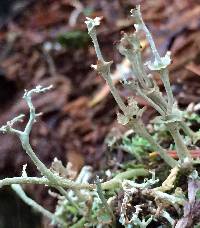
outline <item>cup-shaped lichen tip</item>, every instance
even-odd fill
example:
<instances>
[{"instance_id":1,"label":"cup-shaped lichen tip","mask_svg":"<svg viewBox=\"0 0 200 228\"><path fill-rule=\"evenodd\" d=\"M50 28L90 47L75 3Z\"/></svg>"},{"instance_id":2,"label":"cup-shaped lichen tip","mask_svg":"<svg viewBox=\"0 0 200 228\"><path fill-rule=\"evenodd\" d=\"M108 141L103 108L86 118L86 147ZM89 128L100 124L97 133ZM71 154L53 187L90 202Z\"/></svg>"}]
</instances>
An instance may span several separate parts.
<instances>
[{"instance_id":1,"label":"cup-shaped lichen tip","mask_svg":"<svg viewBox=\"0 0 200 228\"><path fill-rule=\"evenodd\" d=\"M88 32L90 33L96 26L100 25L100 22L102 18L101 17L97 17L93 19L88 17L86 17L87 21L86 19L85 22L87 26Z\"/></svg>"}]
</instances>

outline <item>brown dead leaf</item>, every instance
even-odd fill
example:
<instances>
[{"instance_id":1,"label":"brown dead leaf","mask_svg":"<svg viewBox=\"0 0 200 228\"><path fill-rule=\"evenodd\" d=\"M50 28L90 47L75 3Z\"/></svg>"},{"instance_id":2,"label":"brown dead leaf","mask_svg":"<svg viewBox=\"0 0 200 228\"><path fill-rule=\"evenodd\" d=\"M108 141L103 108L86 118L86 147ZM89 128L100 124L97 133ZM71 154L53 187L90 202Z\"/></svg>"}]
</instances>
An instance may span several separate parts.
<instances>
[{"instance_id":1,"label":"brown dead leaf","mask_svg":"<svg viewBox=\"0 0 200 228\"><path fill-rule=\"evenodd\" d=\"M186 65L186 69L199 76L200 76L200 65L198 65L193 62L190 63Z\"/></svg>"},{"instance_id":2,"label":"brown dead leaf","mask_svg":"<svg viewBox=\"0 0 200 228\"><path fill-rule=\"evenodd\" d=\"M85 161L84 162L84 158L82 154L74 150L71 150L67 152L67 159L68 163L72 164L71 165L71 170L73 170L76 174L77 175L80 171L83 166Z\"/></svg>"},{"instance_id":3,"label":"brown dead leaf","mask_svg":"<svg viewBox=\"0 0 200 228\"><path fill-rule=\"evenodd\" d=\"M82 109L86 109L88 105L88 98L83 96L80 97L73 101L67 104L62 108L62 112L65 113L70 113L72 115L74 114L75 116L79 114L78 112L77 114L78 109L80 111Z\"/></svg>"},{"instance_id":4,"label":"brown dead leaf","mask_svg":"<svg viewBox=\"0 0 200 228\"><path fill-rule=\"evenodd\" d=\"M113 84L115 85L122 77L121 73L123 74L124 72L124 75L126 71L130 71L130 64L128 60L126 59L124 59L121 64L119 64L118 70L115 70L115 71L111 76L113 80ZM110 90L107 84L105 84L102 89L98 92L97 93L89 103L89 107L93 107L103 100L108 94L109 94ZM121 70L121 72L119 72L119 67Z\"/></svg>"}]
</instances>

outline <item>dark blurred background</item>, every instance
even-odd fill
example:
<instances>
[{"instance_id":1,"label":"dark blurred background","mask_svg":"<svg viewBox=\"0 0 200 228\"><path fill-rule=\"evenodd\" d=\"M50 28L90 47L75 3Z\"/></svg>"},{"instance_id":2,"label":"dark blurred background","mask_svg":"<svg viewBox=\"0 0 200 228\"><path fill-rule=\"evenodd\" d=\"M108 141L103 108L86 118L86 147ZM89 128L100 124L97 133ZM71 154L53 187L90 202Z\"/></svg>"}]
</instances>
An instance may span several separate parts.
<instances>
[{"instance_id":1,"label":"dark blurred background","mask_svg":"<svg viewBox=\"0 0 200 228\"><path fill-rule=\"evenodd\" d=\"M86 164L92 165L96 171L103 166L106 155L106 149L104 145L104 139L113 126L119 127L116 123L116 114L117 108L113 99L105 86L104 81L91 70L90 65L95 63L96 57L86 30L84 21L86 16L92 17L103 16L102 24L98 30L99 40L107 60L114 59L113 70L114 75L120 79L115 65L128 67L124 60L116 50L114 43L120 39L120 31L133 31L133 22L129 12L136 4L141 3L144 20L154 35L159 52L163 54L169 49L172 53L173 63L170 68L170 78L173 90L178 102L181 107L186 107L191 103L199 103L200 97L200 2L196 0L159 0L151 1L117 0L113 1L109 0L28 0L0 0L0 125L21 113L28 114L28 110L22 99L24 89L29 89L39 84L44 85L54 84L54 89L47 94L34 97L34 104L38 111L45 112L32 129L31 140L34 149L39 157L49 167L54 157L58 157L65 165L69 160L77 172ZM0 190L0 228L48 227L46 220L22 203L8 187ZM26 155L15 137L6 135L0 135L0 178L16 176L21 176L22 165L28 163L27 172L29 176L38 176L37 170ZM49 196L46 189L41 186L24 186L27 194L48 209L53 211L55 203ZM142 41L144 60L149 59L149 46L141 36ZM144 118L146 123L155 113L149 106ZM125 97L130 93L119 86L121 95ZM159 78L155 73L154 77L162 89L162 85ZM136 96L139 105L145 105L144 101Z\"/></svg>"}]
</instances>

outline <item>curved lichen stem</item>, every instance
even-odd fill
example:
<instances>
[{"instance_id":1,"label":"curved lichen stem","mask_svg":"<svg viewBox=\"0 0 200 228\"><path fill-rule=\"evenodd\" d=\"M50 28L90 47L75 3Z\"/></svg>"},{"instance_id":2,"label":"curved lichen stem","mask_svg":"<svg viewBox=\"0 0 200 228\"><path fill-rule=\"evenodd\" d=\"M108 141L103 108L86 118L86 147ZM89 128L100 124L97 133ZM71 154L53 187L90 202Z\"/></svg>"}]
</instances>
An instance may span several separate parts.
<instances>
[{"instance_id":1,"label":"curved lichen stem","mask_svg":"<svg viewBox=\"0 0 200 228\"><path fill-rule=\"evenodd\" d=\"M135 18L136 22L136 26L135 24L136 30L142 29L144 31L148 41L149 41L150 46L153 54L155 58L159 63L163 63L162 62L161 58L158 52L152 36L149 30L145 24L142 17L140 10L140 5L137 5L135 9L131 10L132 16Z\"/></svg>"},{"instance_id":2,"label":"curved lichen stem","mask_svg":"<svg viewBox=\"0 0 200 228\"><path fill-rule=\"evenodd\" d=\"M161 75L161 78L163 82L163 84L165 88L167 95L168 99L168 103L167 110L169 115L172 112L174 100L172 91L169 80L169 72L167 68L165 68L160 71Z\"/></svg>"},{"instance_id":3,"label":"curved lichen stem","mask_svg":"<svg viewBox=\"0 0 200 228\"><path fill-rule=\"evenodd\" d=\"M74 189L78 190L85 189L92 190L96 189L95 184L83 183L79 183L59 177L58 177L56 185L50 181L50 180L45 177L40 177L42 178L36 177L14 177L12 178L7 178L0 180L0 189L4 186L8 186L12 184L32 184L45 185L51 187L61 187L65 189ZM123 172L115 176L115 177L108 181L101 183L103 191L104 190L113 189L116 187L120 186L120 182L125 179L132 179L136 178L140 176L147 176L149 172L146 169L142 168L137 168L139 169L134 169Z\"/></svg>"},{"instance_id":4,"label":"curved lichen stem","mask_svg":"<svg viewBox=\"0 0 200 228\"><path fill-rule=\"evenodd\" d=\"M52 222L62 226L63 228L66 227L67 227L67 225L63 220L59 218L49 211L43 207L26 195L24 191L20 185L16 184L12 184L11 186L12 188L16 193L25 203L31 207L36 211L39 212L50 219Z\"/></svg>"},{"instance_id":5,"label":"curved lichen stem","mask_svg":"<svg viewBox=\"0 0 200 228\"><path fill-rule=\"evenodd\" d=\"M35 111L35 107L33 106L32 99L32 95L35 93L42 93L47 91L51 89L52 87L53 86L43 87L39 85L35 88L29 91L25 91L25 93L23 97L25 100L29 108L30 113L29 115L29 119L25 127L24 131L20 131L13 128L13 125L17 122L22 120L23 115L21 115L15 118L11 121L8 121L6 125L1 127L0 131L4 133L9 132L18 136L21 142L23 148L27 154L36 166L40 173L48 179L58 190L62 195L67 196L67 193L62 187L56 186L59 182L60 177L59 177L49 170L40 160L34 152L30 144L30 133L33 125L36 120L37 115Z\"/></svg>"},{"instance_id":6,"label":"curved lichen stem","mask_svg":"<svg viewBox=\"0 0 200 228\"><path fill-rule=\"evenodd\" d=\"M123 101L119 94L119 93L115 87L111 77L110 68L112 62L106 62L104 59L100 49L96 33L96 31L95 27L99 25L100 23L100 18L97 18L93 19L87 18L87 20L85 23L87 24L88 32L88 33L90 36L94 45L95 50L97 57L98 60L97 65L92 65L102 76L106 81L109 87L112 94L118 105L123 112L126 112L126 106Z\"/></svg>"},{"instance_id":7,"label":"curved lichen stem","mask_svg":"<svg viewBox=\"0 0 200 228\"><path fill-rule=\"evenodd\" d=\"M186 163L184 162L191 163L192 163L192 158L190 153L185 144L183 140L183 138L180 133L179 130L179 128L177 124L175 123L168 123L167 126L173 138L175 143L178 156L181 162L182 163Z\"/></svg>"},{"instance_id":8,"label":"curved lichen stem","mask_svg":"<svg viewBox=\"0 0 200 228\"><path fill-rule=\"evenodd\" d=\"M199 132L195 132L183 121L180 122L180 127L181 127L185 134L191 138L193 143L195 144L199 139L200 141L200 134Z\"/></svg>"},{"instance_id":9,"label":"curved lichen stem","mask_svg":"<svg viewBox=\"0 0 200 228\"><path fill-rule=\"evenodd\" d=\"M97 175L96 181L96 185L97 193L100 199L101 200L104 207L107 212L110 216L112 220L112 227L115 228L116 226L116 220L114 214L112 210L108 204L103 193L103 191L99 177Z\"/></svg>"},{"instance_id":10,"label":"curved lichen stem","mask_svg":"<svg viewBox=\"0 0 200 228\"><path fill-rule=\"evenodd\" d=\"M135 132L136 133L147 140L154 148L159 153L161 157L169 166L173 168L174 167L179 163L174 159L168 155L167 151L160 146L149 133L144 126L144 125L141 120L135 119L134 119L129 123L129 127L133 129Z\"/></svg>"},{"instance_id":11,"label":"curved lichen stem","mask_svg":"<svg viewBox=\"0 0 200 228\"><path fill-rule=\"evenodd\" d=\"M110 89L110 91L119 107L123 112L124 113L126 113L126 106L123 101L119 94L119 93L114 85L114 84L111 77L110 70L110 65L107 64L107 67L106 64L104 64L107 69L106 72L101 71L100 73L101 73L103 77L106 81Z\"/></svg>"},{"instance_id":12,"label":"curved lichen stem","mask_svg":"<svg viewBox=\"0 0 200 228\"><path fill-rule=\"evenodd\" d=\"M103 190L114 189L120 187L123 180L127 179L131 179L135 178L139 176L148 176L149 173L148 170L147 170L143 168L139 168L137 169L133 169L117 174L115 177L108 181L101 183L101 186Z\"/></svg>"},{"instance_id":13,"label":"curved lichen stem","mask_svg":"<svg viewBox=\"0 0 200 228\"><path fill-rule=\"evenodd\" d=\"M154 63L155 64L157 69L153 69L155 70L159 70L160 68L161 79L163 83L167 94L168 102L168 110L167 110L169 114L171 113L174 101L173 95L169 80L169 73L167 67L167 66L170 62L166 64L164 59L169 57L168 54L164 57L161 57L159 54L152 36L149 30L145 24L142 18L141 12L140 9L140 5L136 6L136 9L132 10L132 15L135 19L136 21L136 25L135 23L136 30L143 30L150 45L152 53L154 57L155 58Z\"/></svg>"}]
</instances>

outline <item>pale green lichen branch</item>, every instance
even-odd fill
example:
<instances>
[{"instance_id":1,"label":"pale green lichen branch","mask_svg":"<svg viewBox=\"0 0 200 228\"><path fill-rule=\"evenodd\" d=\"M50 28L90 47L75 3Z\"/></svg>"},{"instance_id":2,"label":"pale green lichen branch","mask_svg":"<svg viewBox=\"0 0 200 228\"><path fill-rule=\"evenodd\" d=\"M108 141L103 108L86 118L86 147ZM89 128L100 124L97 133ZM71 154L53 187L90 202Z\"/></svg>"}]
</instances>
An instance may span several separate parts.
<instances>
[{"instance_id":1,"label":"pale green lichen branch","mask_svg":"<svg viewBox=\"0 0 200 228\"><path fill-rule=\"evenodd\" d=\"M136 106L135 103L130 105L130 101L128 106L125 105L117 90L114 85L110 76L110 68L111 62L107 62L103 59L102 55L99 55L100 51L99 45L95 44L95 48L97 55L98 60L97 65L93 65L93 66L103 77L106 81L109 86L111 92L117 103L119 107L122 111L124 115L118 113L118 120L124 125L128 124L130 120L133 124L134 121L133 127L137 134L138 130L138 126L137 122L140 120L137 118L133 118L134 115L138 116L139 109L136 110ZM167 154L165 150L161 148L147 132L146 130L145 134L145 138L149 141L153 142L154 148L159 149L158 151L161 155L162 158L172 167L176 166L176 161ZM94 19L90 19L88 18L86 22L88 28L88 32L92 39L93 43L98 43L96 36L96 32L95 27L100 24L100 20ZM137 67L137 73L144 75L142 76L138 75L138 78L142 77L141 79L141 83L146 87L144 78L148 78L147 77L144 70L142 66L142 68L138 65L141 64L141 56L138 56L136 63L135 63ZM145 96L152 105L154 107L164 116L165 112L152 100L148 97L145 94ZM138 42L136 43L133 42L133 38L125 35L124 40L126 37L129 41L131 40L134 46L139 46ZM123 52L124 50L124 54L130 57L129 60L131 57L131 53L130 53L124 49L126 48L120 50ZM141 92L140 96L141 94L144 98L142 91L142 90L137 89ZM146 81L147 85L150 81L149 79ZM143 133L142 138L144 135Z\"/></svg>"},{"instance_id":2,"label":"pale green lichen branch","mask_svg":"<svg viewBox=\"0 0 200 228\"><path fill-rule=\"evenodd\" d=\"M171 112L174 100L171 87L170 88L169 75L167 68L167 66L171 63L170 52L168 51L164 57L160 57L159 53L158 52L152 36L150 32L144 22L141 15L140 6L136 6L136 8L132 10L131 11L133 17L135 18L136 22L135 26L136 30L136 32L140 30L143 30L145 33L146 37L149 42L152 52L154 56L154 62L149 61L148 63L147 61L147 65L150 70L153 70L160 71L162 80L168 97L168 112Z\"/></svg>"},{"instance_id":3,"label":"pale green lichen branch","mask_svg":"<svg viewBox=\"0 0 200 228\"><path fill-rule=\"evenodd\" d=\"M20 114L20 115L16 117L9 121L7 121L6 125L4 125L0 128L0 132L4 134L6 133L10 133L15 134L19 136L22 132L13 128L13 125L18 122L23 122L23 117L25 116L24 114Z\"/></svg>"},{"instance_id":4,"label":"pale green lichen branch","mask_svg":"<svg viewBox=\"0 0 200 228\"><path fill-rule=\"evenodd\" d=\"M5 133L7 132L16 134L19 138L21 142L23 148L28 155L41 173L44 176L60 191L60 193L66 196L67 194L65 190L61 187L59 187L59 181L62 181L62 178L51 172L40 160L36 155L33 150L30 144L30 140L29 135L30 137L30 132L34 123L36 120L37 115L35 111L35 108L32 103L32 95L35 93L42 93L47 91L52 88L52 86L44 87L40 86L36 86L36 88L29 91L25 91L24 97L23 97L27 103L29 107L30 113L29 119L24 131L20 131L13 128L13 124L22 120L23 115L21 115L17 117L10 121L8 121L6 125L0 128L1 133Z\"/></svg>"},{"instance_id":5,"label":"pale green lichen branch","mask_svg":"<svg viewBox=\"0 0 200 228\"><path fill-rule=\"evenodd\" d=\"M152 51L153 54L156 60L160 65L162 62L161 58L160 56L155 45L153 38L151 34L145 24L142 18L141 12L140 9L140 5L137 5L136 8L131 10L132 15L130 16L133 16L136 22L136 24L134 24L136 31L140 30L140 29L144 31L151 47Z\"/></svg>"},{"instance_id":6,"label":"pale green lichen branch","mask_svg":"<svg viewBox=\"0 0 200 228\"><path fill-rule=\"evenodd\" d=\"M155 174L156 173L152 172L152 178L150 179L145 179L143 183L140 184L130 180L124 180L122 184L124 191L130 190L130 188L133 192L137 192L137 190L141 190L141 193L145 195L151 195L154 197L169 203L173 205L174 204L176 203L182 205L184 204L186 200L181 196L170 195L170 194L157 190L160 188L156 188L152 189L151 186L158 182L159 180L155 178Z\"/></svg>"},{"instance_id":7,"label":"pale green lichen branch","mask_svg":"<svg viewBox=\"0 0 200 228\"><path fill-rule=\"evenodd\" d=\"M173 195L163 192L152 189L144 189L143 191L142 189L142 194L145 195L150 195L154 197L156 198L154 199L158 199L166 203L168 203L173 206L173 205L177 204L183 206L186 201L183 197L181 197Z\"/></svg>"},{"instance_id":8,"label":"pale green lichen branch","mask_svg":"<svg viewBox=\"0 0 200 228\"><path fill-rule=\"evenodd\" d=\"M134 75L137 79L138 80L142 90L147 93L149 97L151 96L153 100L157 100L159 104L163 106L164 110L166 101L163 98L156 84L151 77L151 75L147 75L147 74L144 68L144 64L142 62L141 52L141 48L137 34L137 32L136 32L132 34L128 34L124 33L122 38L121 39L119 44L118 47L119 52L123 55L130 61ZM133 79L135 79L134 76Z\"/></svg>"},{"instance_id":9,"label":"pale green lichen branch","mask_svg":"<svg viewBox=\"0 0 200 228\"><path fill-rule=\"evenodd\" d=\"M198 141L200 140L200 132L198 131L199 132L194 132L183 120L182 122L181 120L180 125L185 134L191 138L192 139L192 143L194 144Z\"/></svg>"},{"instance_id":10,"label":"pale green lichen branch","mask_svg":"<svg viewBox=\"0 0 200 228\"><path fill-rule=\"evenodd\" d=\"M131 69L134 76L136 77L143 88L147 88L147 86L151 86L152 85L151 81L146 73L146 72L142 63L141 50L140 51L141 48L139 40L137 36L137 34L128 34L124 33L124 34L120 41L120 44L118 45L118 49L120 53L126 57L129 61L131 65ZM133 79L135 78L132 75Z\"/></svg>"},{"instance_id":11,"label":"pale green lichen branch","mask_svg":"<svg viewBox=\"0 0 200 228\"><path fill-rule=\"evenodd\" d=\"M152 173L152 178L150 179L145 178L143 182L144 183L139 184L141 183L136 183L135 181L131 180L124 180L122 184L122 188L126 191L128 189L132 188L143 189L150 188L150 187L160 181L158 180L160 179L156 179L155 176L155 171L150 171L151 175Z\"/></svg>"},{"instance_id":12,"label":"pale green lichen branch","mask_svg":"<svg viewBox=\"0 0 200 228\"><path fill-rule=\"evenodd\" d=\"M192 163L192 158L190 153L185 144L181 135L179 131L179 128L178 123L168 123L166 124L174 140L176 146L176 150L179 157L181 163L185 164L188 163L188 165Z\"/></svg>"},{"instance_id":13,"label":"pale green lichen branch","mask_svg":"<svg viewBox=\"0 0 200 228\"><path fill-rule=\"evenodd\" d=\"M151 143L151 144L154 148L156 152L157 150L163 160L172 168L178 165L178 162L174 159L168 155L167 151L161 147L149 133L145 127L142 121L134 119L128 123L129 128L132 128L135 132L137 134L144 138Z\"/></svg>"},{"instance_id":14,"label":"pale green lichen branch","mask_svg":"<svg viewBox=\"0 0 200 228\"><path fill-rule=\"evenodd\" d=\"M29 108L30 112L29 120L25 128L24 133L24 134L29 135L31 131L33 125L36 120L37 115L35 111L35 108L32 102L32 95L35 93L43 93L48 91L53 88L53 85L51 85L47 87L42 87L41 85L37 85L39 86L35 86L37 87L29 91L27 90L26 89L23 97L24 98Z\"/></svg>"},{"instance_id":15,"label":"pale green lichen branch","mask_svg":"<svg viewBox=\"0 0 200 228\"><path fill-rule=\"evenodd\" d=\"M133 169L123 172L120 173L115 176L115 177L108 181L101 183L101 186L103 190L113 189L121 187L121 185L123 181L123 180L128 179L132 179L137 177L140 176L145 177L143 176L148 176L149 173L148 170L141 168L137 168L139 169Z\"/></svg>"},{"instance_id":16,"label":"pale green lichen branch","mask_svg":"<svg viewBox=\"0 0 200 228\"><path fill-rule=\"evenodd\" d=\"M170 114L172 113L174 100L172 91L169 80L169 71L166 67L165 69L160 70L161 78L163 82L168 98L168 100L167 113Z\"/></svg>"},{"instance_id":17,"label":"pale green lichen branch","mask_svg":"<svg viewBox=\"0 0 200 228\"><path fill-rule=\"evenodd\" d=\"M167 53L164 57L160 57L159 53L158 52L152 36L150 32L144 22L142 18L141 12L140 10L140 6L138 5L137 4L136 8L131 10L132 15L130 16L133 16L136 22L135 27L137 33L139 30L143 30L145 34L147 39L149 42L151 49L155 59L154 62L155 63L148 63L150 70L159 70L163 68L165 68L169 65L171 61L170 57L170 53L168 51Z\"/></svg>"},{"instance_id":18,"label":"pale green lichen branch","mask_svg":"<svg viewBox=\"0 0 200 228\"><path fill-rule=\"evenodd\" d=\"M88 32L88 33L91 37L94 45L98 60L104 62L104 61L99 45L97 38L96 32L96 28L95 27L100 25L101 18L99 17L95 17L97 18L92 19L88 17L86 17L87 20L85 22L87 26Z\"/></svg>"},{"instance_id":19,"label":"pale green lichen branch","mask_svg":"<svg viewBox=\"0 0 200 228\"><path fill-rule=\"evenodd\" d=\"M156 110L163 116L165 116L165 111L160 107L161 106L157 104L144 93L139 87L138 85L137 90L138 95L139 95L143 98Z\"/></svg>"},{"instance_id":20,"label":"pale green lichen branch","mask_svg":"<svg viewBox=\"0 0 200 228\"><path fill-rule=\"evenodd\" d=\"M22 188L19 184L12 184L11 187L16 193L25 203L31 207L36 211L39 212L50 219L51 220L53 224L61 225L62 227L66 227L66 223L62 220L46 209L30 198L28 197Z\"/></svg>"},{"instance_id":21,"label":"pale green lichen branch","mask_svg":"<svg viewBox=\"0 0 200 228\"><path fill-rule=\"evenodd\" d=\"M170 224L173 228L174 227L175 221L170 215L167 211L162 209L161 213L160 211L160 216L161 216L167 220Z\"/></svg>"},{"instance_id":22,"label":"pale green lichen branch","mask_svg":"<svg viewBox=\"0 0 200 228\"><path fill-rule=\"evenodd\" d=\"M68 180L63 178L61 179L60 177L56 184L50 181L45 177L14 177L12 178L5 178L1 180L0 181L0 188L5 187L3 186L8 186L12 184L30 184L45 185L51 187L57 187L59 186L68 189L76 189L78 190L83 189L87 189L92 190L96 187L95 186L94 184L81 183L77 183L73 181Z\"/></svg>"},{"instance_id":23,"label":"pale green lichen branch","mask_svg":"<svg viewBox=\"0 0 200 228\"><path fill-rule=\"evenodd\" d=\"M144 206L142 205L138 205L134 206L136 210L134 214L133 212L130 222L130 223L128 227L132 228L135 227L131 225L133 224L140 227L141 228L145 228L152 222L153 218L153 216L150 216L146 221L145 218L142 218L142 221L139 217L139 214L141 210L142 212L141 206Z\"/></svg>"},{"instance_id":24,"label":"pale green lichen branch","mask_svg":"<svg viewBox=\"0 0 200 228\"><path fill-rule=\"evenodd\" d=\"M125 79L123 84L131 90L136 93L143 98L163 116L165 116L167 109L167 104L165 100L159 90L159 89L153 79L148 76L145 71L144 67L142 63L141 55L140 44L138 44L138 38L136 38L136 34L128 34L124 33L123 37L122 37L118 46L118 48L119 52L123 55L131 62L133 70L133 73L137 80L133 77L133 81L128 81Z\"/></svg>"},{"instance_id":25,"label":"pale green lichen branch","mask_svg":"<svg viewBox=\"0 0 200 228\"><path fill-rule=\"evenodd\" d=\"M56 184L51 182L45 177L15 177L11 178L7 178L0 180L0 188L11 185L12 184L34 184L45 185L51 187L57 187L59 186L68 189L74 189L79 190L84 189L93 190L96 188L95 184L84 183L80 183L59 177ZM103 190L107 190L116 188L120 187L123 180L125 179L129 179L136 178L139 176L143 177L148 175L149 173L146 169L140 168L136 169L134 169L123 172L116 175L115 177L108 181L103 182L101 185Z\"/></svg>"},{"instance_id":26,"label":"pale green lichen branch","mask_svg":"<svg viewBox=\"0 0 200 228\"><path fill-rule=\"evenodd\" d=\"M89 34L93 42L98 60L97 65L92 65L94 69L98 71L106 81L109 87L112 94L120 108L125 114L126 110L126 106L123 101L114 85L112 81L110 70L110 64L111 66L112 62L106 62L103 57L101 53L101 52L97 38L96 33L95 27L100 24L100 17L99 19L98 17L94 19L88 18L87 19L85 22L87 26L88 30L88 34Z\"/></svg>"},{"instance_id":27,"label":"pale green lichen branch","mask_svg":"<svg viewBox=\"0 0 200 228\"><path fill-rule=\"evenodd\" d=\"M112 210L108 204L106 199L105 198L101 184L99 177L97 175L96 181L96 185L97 193L105 209L110 216L112 220L112 227L114 228L116 227L116 223L114 214Z\"/></svg>"}]
</instances>

